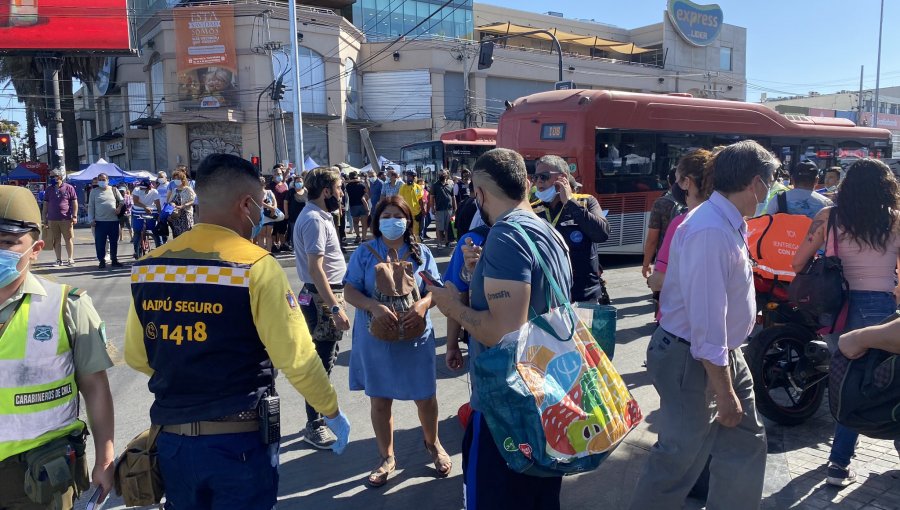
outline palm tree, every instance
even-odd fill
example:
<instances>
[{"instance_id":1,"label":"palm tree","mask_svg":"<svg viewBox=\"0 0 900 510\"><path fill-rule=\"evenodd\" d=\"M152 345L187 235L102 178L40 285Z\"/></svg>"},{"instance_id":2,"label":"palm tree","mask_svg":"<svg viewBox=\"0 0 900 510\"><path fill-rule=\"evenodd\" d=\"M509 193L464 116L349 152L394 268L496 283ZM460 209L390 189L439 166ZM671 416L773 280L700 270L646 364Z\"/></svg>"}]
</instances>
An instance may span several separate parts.
<instances>
[{"instance_id":1,"label":"palm tree","mask_svg":"<svg viewBox=\"0 0 900 510\"><path fill-rule=\"evenodd\" d=\"M31 56L2 56L0 60L0 82L7 82L6 88L11 84L15 90L19 102L25 104L26 110L32 112L28 116L27 135L32 155L36 149L34 118L43 127L47 126L52 117L43 80L43 70L38 60ZM65 162L67 168L77 170L78 166L78 143L74 112L74 102L72 84L72 78L91 84L103 66L104 58L91 56L66 56L62 58L59 75L63 125L63 136L65 148Z\"/></svg>"}]
</instances>

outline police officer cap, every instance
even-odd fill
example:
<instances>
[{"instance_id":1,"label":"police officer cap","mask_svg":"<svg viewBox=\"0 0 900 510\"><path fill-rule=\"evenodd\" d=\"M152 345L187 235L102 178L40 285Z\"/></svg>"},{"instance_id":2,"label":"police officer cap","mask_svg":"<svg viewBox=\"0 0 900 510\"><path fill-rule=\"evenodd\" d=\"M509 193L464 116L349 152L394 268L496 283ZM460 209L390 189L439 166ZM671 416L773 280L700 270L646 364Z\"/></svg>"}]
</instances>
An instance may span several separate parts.
<instances>
[{"instance_id":1,"label":"police officer cap","mask_svg":"<svg viewBox=\"0 0 900 510\"><path fill-rule=\"evenodd\" d=\"M40 232L41 216L35 197L27 188L15 186L0 185L0 232L18 234L36 231Z\"/></svg>"}]
</instances>

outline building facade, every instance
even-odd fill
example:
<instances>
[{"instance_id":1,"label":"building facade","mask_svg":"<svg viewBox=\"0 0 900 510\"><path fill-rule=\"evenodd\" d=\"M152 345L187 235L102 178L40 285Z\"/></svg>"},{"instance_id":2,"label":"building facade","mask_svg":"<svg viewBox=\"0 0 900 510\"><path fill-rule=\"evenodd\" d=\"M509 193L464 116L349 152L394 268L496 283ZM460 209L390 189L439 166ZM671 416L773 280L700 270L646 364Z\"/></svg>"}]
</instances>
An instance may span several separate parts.
<instances>
[{"instance_id":1,"label":"building facade","mask_svg":"<svg viewBox=\"0 0 900 510\"><path fill-rule=\"evenodd\" d=\"M849 119L861 126L876 127L891 130L893 143L892 153L896 159L900 153L900 86L880 89L877 108L878 112L877 126L875 122L875 90L852 91L844 90L836 93L822 94L813 92L806 96L770 98L761 97L763 104L781 113L817 117L836 117Z\"/></svg>"},{"instance_id":2,"label":"building facade","mask_svg":"<svg viewBox=\"0 0 900 510\"><path fill-rule=\"evenodd\" d=\"M315 6L298 6L299 35L289 35L287 4L283 1L243 0L198 3L157 0L137 0L135 9L138 56L110 59L104 76L77 93L84 161L102 157L130 170L168 171L182 162L193 169L210 152L230 152L246 158L260 157L264 173L276 162L299 160L293 155L292 102L293 81L288 58L291 43L299 44L300 59L304 156L322 165L346 161L357 167L366 164L360 130L367 129L377 153L396 161L404 144L435 139L443 132L464 127L495 127L506 101L553 88L559 79L558 57L547 40L532 36L513 37L497 43L490 69L477 70L478 40L502 35L497 26L551 30L563 39L563 81L573 81L578 88L626 90L653 93L690 93L698 96L743 100L746 94L746 29L725 23L705 45L695 45L677 31L673 17L662 10L660 23L630 30L591 21L568 19L558 13L536 14L463 0L443 8L438 0L356 0L323 0ZM201 38L213 26L225 52L218 64L198 64L187 38ZM269 86L280 77L288 90L284 100L272 100Z\"/></svg>"}]
</instances>

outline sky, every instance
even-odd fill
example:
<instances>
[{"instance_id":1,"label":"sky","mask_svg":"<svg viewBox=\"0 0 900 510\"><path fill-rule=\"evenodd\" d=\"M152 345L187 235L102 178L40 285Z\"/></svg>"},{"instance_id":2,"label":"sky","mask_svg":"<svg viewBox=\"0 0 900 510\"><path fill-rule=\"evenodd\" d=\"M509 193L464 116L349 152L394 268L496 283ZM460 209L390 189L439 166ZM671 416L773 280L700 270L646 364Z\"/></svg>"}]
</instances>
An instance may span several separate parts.
<instances>
[{"instance_id":1,"label":"sky","mask_svg":"<svg viewBox=\"0 0 900 510\"><path fill-rule=\"evenodd\" d=\"M880 0L718 0L725 23L747 28L747 62L748 102L758 102L762 91L770 97L808 94L811 90L822 93L859 89L860 65L865 66L864 88L875 88L878 41ZM590 19L628 29L633 29L663 21L667 0L552 0L487 0L486 3L532 12L560 11L567 18ZM881 87L900 86L900 0L884 0L884 28L882 36ZM701 6L715 2L696 0Z\"/></svg>"}]
</instances>

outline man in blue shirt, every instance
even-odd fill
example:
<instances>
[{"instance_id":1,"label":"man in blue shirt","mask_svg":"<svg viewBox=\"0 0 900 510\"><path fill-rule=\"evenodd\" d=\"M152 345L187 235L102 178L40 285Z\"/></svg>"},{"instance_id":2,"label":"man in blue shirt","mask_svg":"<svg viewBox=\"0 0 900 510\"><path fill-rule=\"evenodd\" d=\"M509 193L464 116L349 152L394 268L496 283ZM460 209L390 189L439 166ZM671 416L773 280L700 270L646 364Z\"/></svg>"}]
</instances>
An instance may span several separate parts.
<instances>
[{"instance_id":1,"label":"man in blue shirt","mask_svg":"<svg viewBox=\"0 0 900 510\"><path fill-rule=\"evenodd\" d=\"M382 196L382 193L385 182L385 173L383 170L379 170L375 179L369 182L369 196L371 201L370 204L372 218L369 224L374 224L375 221L374 214L376 207Z\"/></svg>"},{"instance_id":2,"label":"man in blue shirt","mask_svg":"<svg viewBox=\"0 0 900 510\"><path fill-rule=\"evenodd\" d=\"M831 200L815 191L818 184L818 167L812 161L801 161L794 166L791 173L791 182L795 188L776 194L774 198L768 202L766 213L770 214L781 213L804 215L812 219L823 208L833 205Z\"/></svg>"},{"instance_id":3,"label":"man in blue shirt","mask_svg":"<svg viewBox=\"0 0 900 510\"><path fill-rule=\"evenodd\" d=\"M551 225L534 214L528 201L527 191L530 187L522 155L508 149L494 149L481 156L474 165L474 195L485 223L491 225L482 254L471 279L471 308L461 302L458 289L449 281L444 288L428 287L434 301L443 313L469 331L474 341L470 342L470 358L474 364L482 352L498 344L505 335L520 328L529 320L530 312L539 315L549 312L549 283L523 236L512 224L521 226L537 247L554 278L564 290L572 287L571 265L564 242ZM476 371L470 377L473 389L471 404L473 413L469 421L463 443L463 463L466 501L470 508L511 509L558 509L562 477L534 477L511 471L497 449L489 427L482 414L476 388L479 383Z\"/></svg>"}]
</instances>

